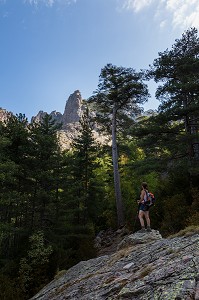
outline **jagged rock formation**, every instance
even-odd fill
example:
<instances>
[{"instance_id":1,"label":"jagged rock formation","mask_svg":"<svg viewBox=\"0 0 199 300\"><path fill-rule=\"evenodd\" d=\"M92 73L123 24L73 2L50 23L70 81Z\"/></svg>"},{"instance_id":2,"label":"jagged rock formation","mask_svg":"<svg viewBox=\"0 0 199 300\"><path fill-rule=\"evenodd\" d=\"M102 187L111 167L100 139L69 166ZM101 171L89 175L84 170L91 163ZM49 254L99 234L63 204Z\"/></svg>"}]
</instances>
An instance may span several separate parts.
<instances>
[{"instance_id":1,"label":"jagged rock formation","mask_svg":"<svg viewBox=\"0 0 199 300\"><path fill-rule=\"evenodd\" d=\"M54 111L49 114L56 123L62 124L61 130L58 131L58 135L60 147L64 150L65 149L70 148L71 141L78 133L78 131L79 121L82 115L84 109L83 102L81 94L79 90L77 90L72 94L71 94L66 102L65 109L63 115L59 112ZM31 122L40 122L47 113L48 112L40 111L39 112L35 117L32 117Z\"/></svg>"},{"instance_id":2,"label":"jagged rock formation","mask_svg":"<svg viewBox=\"0 0 199 300\"><path fill-rule=\"evenodd\" d=\"M62 150L70 148L71 142L73 138L77 136L78 132L79 122L85 108L81 94L79 90L77 90L72 94L71 94L66 102L65 108L63 114L54 110L49 114L56 123L62 124L62 128L58 131L59 143ZM110 137L99 133L99 129L97 123L93 128L93 135L97 142L104 144L111 144ZM43 111L39 111L37 115L31 118L31 122L40 122L48 112ZM0 109L0 121L5 121L8 116L8 112L4 109ZM153 111L148 111L148 115L152 115ZM147 111L146 114L147 116Z\"/></svg>"},{"instance_id":3,"label":"jagged rock formation","mask_svg":"<svg viewBox=\"0 0 199 300\"><path fill-rule=\"evenodd\" d=\"M52 119L56 121L55 122L60 124L61 123L62 123L63 116L62 115L60 112L53 111L48 115L52 116ZM42 120L45 116L47 113L48 112L40 111L39 112L36 116L31 118L31 122L38 122L42 121Z\"/></svg>"},{"instance_id":4,"label":"jagged rock formation","mask_svg":"<svg viewBox=\"0 0 199 300\"><path fill-rule=\"evenodd\" d=\"M0 120L1 122L5 122L11 114L11 112L8 112L6 109L0 108Z\"/></svg>"},{"instance_id":5,"label":"jagged rock formation","mask_svg":"<svg viewBox=\"0 0 199 300\"><path fill-rule=\"evenodd\" d=\"M152 230L152 232L129 234L118 244L117 251L111 254L100 256L96 258L81 262L62 274L56 278L31 299L34 300L60 300L64 299L77 300L112 300L116 299L143 300L153 300L157 299L166 300L184 300L199 299L199 233L193 232L183 236L175 237L168 239L163 239L158 231Z\"/></svg>"},{"instance_id":6,"label":"jagged rock formation","mask_svg":"<svg viewBox=\"0 0 199 300\"><path fill-rule=\"evenodd\" d=\"M71 94L66 102L65 109L63 114L54 110L49 114L55 122L55 123L62 124L61 130L57 131L59 143L62 150L69 149L71 145L71 140L78 135L79 131L79 121L82 115L85 108L81 94L79 90L77 90L72 94ZM98 133L97 125L93 129L93 135L97 142L102 143L109 143L109 137L103 135ZM39 111L37 115L31 118L31 122L41 122L47 113L47 112L43 111ZM5 109L0 109L0 121L4 121L8 118L9 114Z\"/></svg>"},{"instance_id":7,"label":"jagged rock formation","mask_svg":"<svg viewBox=\"0 0 199 300\"><path fill-rule=\"evenodd\" d=\"M78 123L82 114L83 108L82 99L81 94L79 90L77 90L72 94L71 94L66 102L65 109L63 114L63 116L61 112L53 111L48 115L52 116L52 119L56 121L56 123L62 123L62 130L71 130L75 123ZM39 112L35 117L32 117L31 122L40 122L47 113L48 112L40 111Z\"/></svg>"},{"instance_id":8,"label":"jagged rock formation","mask_svg":"<svg viewBox=\"0 0 199 300\"><path fill-rule=\"evenodd\" d=\"M83 108L82 98L79 90L77 90L72 94L71 94L66 103L64 112L62 120L63 125L63 129L67 129L69 124L74 123L78 123L80 119L82 114Z\"/></svg>"}]
</instances>

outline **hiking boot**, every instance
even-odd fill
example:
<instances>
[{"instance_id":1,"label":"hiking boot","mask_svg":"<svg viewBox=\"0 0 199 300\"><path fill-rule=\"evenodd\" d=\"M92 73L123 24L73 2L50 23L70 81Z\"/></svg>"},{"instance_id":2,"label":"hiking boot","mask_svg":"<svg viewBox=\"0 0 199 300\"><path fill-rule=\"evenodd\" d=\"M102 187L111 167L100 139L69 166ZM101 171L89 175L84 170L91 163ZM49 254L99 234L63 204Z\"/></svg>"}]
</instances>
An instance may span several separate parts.
<instances>
[{"instance_id":1,"label":"hiking boot","mask_svg":"<svg viewBox=\"0 0 199 300\"><path fill-rule=\"evenodd\" d=\"M146 231L146 229L144 227L140 230L138 231L141 233L147 232Z\"/></svg>"},{"instance_id":2,"label":"hiking boot","mask_svg":"<svg viewBox=\"0 0 199 300\"><path fill-rule=\"evenodd\" d=\"M151 232L153 230L149 227L147 227L147 232Z\"/></svg>"}]
</instances>

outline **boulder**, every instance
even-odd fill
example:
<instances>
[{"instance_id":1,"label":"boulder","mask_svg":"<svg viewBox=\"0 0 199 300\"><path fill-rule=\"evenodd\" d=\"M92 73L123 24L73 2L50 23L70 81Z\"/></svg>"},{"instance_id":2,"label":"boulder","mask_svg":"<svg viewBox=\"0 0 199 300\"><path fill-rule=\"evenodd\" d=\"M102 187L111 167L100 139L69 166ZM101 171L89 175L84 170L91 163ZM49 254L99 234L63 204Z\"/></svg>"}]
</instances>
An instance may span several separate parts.
<instances>
[{"instance_id":1,"label":"boulder","mask_svg":"<svg viewBox=\"0 0 199 300\"><path fill-rule=\"evenodd\" d=\"M197 233L187 236L179 236L168 239L162 238L158 231L152 230L152 232L130 234L123 239L118 245L117 249L114 253L102 256L86 261L82 261L51 282L32 298L32 300L60 300L64 299L77 300L112 300L116 299L143 300L152 300L156 299L167 300L184 300L199 299L199 234Z\"/></svg>"}]
</instances>

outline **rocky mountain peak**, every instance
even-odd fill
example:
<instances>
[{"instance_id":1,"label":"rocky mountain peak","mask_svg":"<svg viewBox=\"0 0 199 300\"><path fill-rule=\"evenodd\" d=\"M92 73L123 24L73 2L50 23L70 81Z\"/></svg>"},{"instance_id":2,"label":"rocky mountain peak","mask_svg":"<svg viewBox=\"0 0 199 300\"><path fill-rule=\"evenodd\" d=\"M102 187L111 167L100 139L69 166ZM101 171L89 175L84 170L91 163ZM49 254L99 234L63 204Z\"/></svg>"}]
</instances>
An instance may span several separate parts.
<instances>
[{"instance_id":1,"label":"rocky mountain peak","mask_svg":"<svg viewBox=\"0 0 199 300\"><path fill-rule=\"evenodd\" d=\"M52 116L53 121L54 120L58 123L62 123L62 129L65 130L71 130L71 129L75 123L79 122L79 120L82 114L83 105L82 104L82 99L81 94L79 90L76 90L75 92L71 94L66 102L65 109L63 114L54 110L48 115ZM43 111L39 111L37 115L34 117L32 117L31 122L40 122L47 113Z\"/></svg>"},{"instance_id":2,"label":"rocky mountain peak","mask_svg":"<svg viewBox=\"0 0 199 300\"><path fill-rule=\"evenodd\" d=\"M77 90L72 94L70 95L66 103L64 112L62 120L63 124L63 129L68 127L66 126L71 123L75 123L79 122L80 118L82 114L82 99L81 94L79 90Z\"/></svg>"},{"instance_id":3,"label":"rocky mountain peak","mask_svg":"<svg viewBox=\"0 0 199 300\"><path fill-rule=\"evenodd\" d=\"M66 102L65 107L63 114L55 110L50 113L49 114L56 123L62 124L62 128L58 132L59 143L62 150L70 148L72 139L78 135L79 121L85 108L83 102L81 94L79 90L75 90L69 97ZM108 137L101 135L97 132L97 126L93 130L94 136L98 142L103 143L109 141ZM37 115L31 118L31 122L41 122L47 113L47 112L40 110ZM2 121L7 118L6 110L0 109L0 120Z\"/></svg>"},{"instance_id":4,"label":"rocky mountain peak","mask_svg":"<svg viewBox=\"0 0 199 300\"><path fill-rule=\"evenodd\" d=\"M61 113L56 111L52 111L49 115L51 116L53 120L55 120L56 123L62 123L62 118L63 118ZM47 113L48 112L40 111L39 111L37 115L34 117L32 117L31 122L39 122L44 118Z\"/></svg>"}]
</instances>

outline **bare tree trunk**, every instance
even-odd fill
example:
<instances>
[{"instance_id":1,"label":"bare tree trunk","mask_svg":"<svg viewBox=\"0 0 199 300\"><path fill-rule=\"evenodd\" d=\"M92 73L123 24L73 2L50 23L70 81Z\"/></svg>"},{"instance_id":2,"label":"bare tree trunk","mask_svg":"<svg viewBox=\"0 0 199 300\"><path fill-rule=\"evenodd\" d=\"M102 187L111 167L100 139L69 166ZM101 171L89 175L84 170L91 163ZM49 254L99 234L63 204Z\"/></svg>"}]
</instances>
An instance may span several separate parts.
<instances>
[{"instance_id":1,"label":"bare tree trunk","mask_svg":"<svg viewBox=\"0 0 199 300\"><path fill-rule=\"evenodd\" d=\"M188 115L186 115L184 119L185 125L185 129L186 133L190 135L190 136L198 133L199 129L199 118L193 113ZM188 148L189 154L189 159L196 158L194 159L199 159L199 142L197 138L196 138L190 142L189 143L189 150ZM188 101L184 96L183 104L184 108L187 108L188 106Z\"/></svg>"},{"instance_id":2,"label":"bare tree trunk","mask_svg":"<svg viewBox=\"0 0 199 300\"><path fill-rule=\"evenodd\" d=\"M197 135L199 132L199 117L194 114L193 113L190 117L189 124L190 122L190 133L191 135L195 135L195 137L192 141L192 155L195 160L199 160L199 140L197 136Z\"/></svg>"},{"instance_id":3,"label":"bare tree trunk","mask_svg":"<svg viewBox=\"0 0 199 300\"><path fill-rule=\"evenodd\" d=\"M185 132L189 135L191 135L191 129L190 127L189 116L187 112L184 118L185 130ZM188 151L189 158L190 160L193 156L193 151L192 142L189 141L187 146L188 146L187 152ZM187 103L188 103L187 97L188 96L184 95L183 100L183 107L186 109L188 105Z\"/></svg>"},{"instance_id":4,"label":"bare tree trunk","mask_svg":"<svg viewBox=\"0 0 199 300\"><path fill-rule=\"evenodd\" d=\"M116 138L116 110L114 107L113 111L112 122L112 159L113 163L114 179L114 185L116 201L117 215L118 228L124 225L125 223L124 213L122 199L121 193L120 178L119 170L118 165L118 152Z\"/></svg>"}]
</instances>

